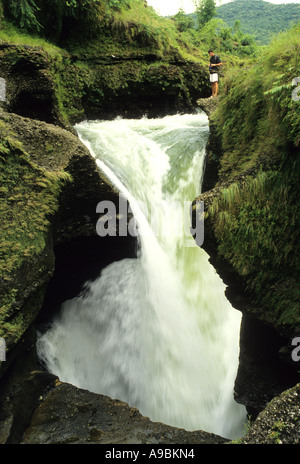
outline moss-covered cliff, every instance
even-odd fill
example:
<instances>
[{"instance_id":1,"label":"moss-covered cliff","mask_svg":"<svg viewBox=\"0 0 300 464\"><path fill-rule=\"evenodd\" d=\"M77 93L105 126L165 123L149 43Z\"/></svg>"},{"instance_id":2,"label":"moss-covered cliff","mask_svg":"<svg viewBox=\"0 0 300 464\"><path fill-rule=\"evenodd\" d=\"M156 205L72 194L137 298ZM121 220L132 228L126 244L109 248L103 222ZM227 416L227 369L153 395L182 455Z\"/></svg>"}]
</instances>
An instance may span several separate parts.
<instances>
[{"instance_id":1,"label":"moss-covered cliff","mask_svg":"<svg viewBox=\"0 0 300 464\"><path fill-rule=\"evenodd\" d=\"M218 244L218 254L229 263L244 284L255 310L255 316L277 328L281 334L292 334L296 326L300 324L299 299L300 294L299 281L299 177L300 173L299 154L300 113L299 98L295 98L294 78L300 74L298 55L300 46L299 35L300 29L297 25L290 31L279 36L261 56L253 67L232 73L223 84L224 91L211 118L222 148L222 155L214 159L219 171L215 194L208 203L206 221L207 227L211 227Z\"/></svg>"},{"instance_id":2,"label":"moss-covered cliff","mask_svg":"<svg viewBox=\"0 0 300 464\"><path fill-rule=\"evenodd\" d=\"M7 79L7 109L22 115L62 124L77 122L85 118L113 117L120 114L124 116L165 114L194 108L196 98L209 94L206 64L203 52L186 43L171 20L161 18L141 0L132 0L126 3L114 2L73 2L75 6L67 6L68 2L57 0L51 10L43 0L36 2L37 8L32 11L33 16L40 26L33 33L28 14L17 15L10 2L4 2L4 17L0 32L1 76Z\"/></svg>"},{"instance_id":3,"label":"moss-covered cliff","mask_svg":"<svg viewBox=\"0 0 300 464\"><path fill-rule=\"evenodd\" d=\"M55 260L53 247L59 242L67 242L71 239L96 235L95 226L97 220L96 213L96 205L103 197L108 198L117 203L118 194L106 179L102 177L87 149L81 143L75 135L57 126L7 113L1 112L0 116L1 132L1 170L0 174L1 184L0 192L1 198L1 270L0 281L1 287L0 302L1 306L0 335L5 338L8 351L19 341L36 317L41 308L47 285L54 271Z\"/></svg>"}]
</instances>

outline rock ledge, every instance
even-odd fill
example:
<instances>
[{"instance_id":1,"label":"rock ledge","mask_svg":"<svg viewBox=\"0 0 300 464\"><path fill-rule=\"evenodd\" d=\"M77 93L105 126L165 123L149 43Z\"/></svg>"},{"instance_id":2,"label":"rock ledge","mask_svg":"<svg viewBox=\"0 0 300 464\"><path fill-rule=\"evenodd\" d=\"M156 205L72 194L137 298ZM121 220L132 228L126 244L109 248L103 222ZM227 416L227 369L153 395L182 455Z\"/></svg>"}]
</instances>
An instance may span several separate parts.
<instances>
[{"instance_id":1,"label":"rock ledge","mask_svg":"<svg viewBox=\"0 0 300 464\"><path fill-rule=\"evenodd\" d=\"M30 425L25 432L21 443L28 444L160 444L223 444L229 440L216 435L202 431L189 432L181 429L156 422L152 422L149 418L142 416L138 410L121 401L112 399L106 396L89 392L66 383L61 383L57 380L56 387L48 393L34 412Z\"/></svg>"}]
</instances>

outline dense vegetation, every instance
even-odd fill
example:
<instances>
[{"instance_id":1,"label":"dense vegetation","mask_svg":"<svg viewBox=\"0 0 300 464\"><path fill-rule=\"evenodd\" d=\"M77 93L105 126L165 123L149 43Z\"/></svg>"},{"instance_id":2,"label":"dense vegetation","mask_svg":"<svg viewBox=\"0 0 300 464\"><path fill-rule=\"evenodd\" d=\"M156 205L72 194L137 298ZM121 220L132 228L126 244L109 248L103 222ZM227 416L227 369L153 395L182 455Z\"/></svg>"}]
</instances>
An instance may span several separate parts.
<instances>
[{"instance_id":1,"label":"dense vegetation","mask_svg":"<svg viewBox=\"0 0 300 464\"><path fill-rule=\"evenodd\" d=\"M145 49L149 52L156 50L161 55L173 48L180 49L184 54L187 44L183 43L179 44L177 30L172 22L158 16L152 8L146 8L144 0L129 0L125 1L113 0L84 0L80 1L54 0L50 9L46 0L24 0L18 1L2 0L4 16L2 23L3 31L7 30L8 24L7 20L21 31L37 38L43 38L52 43L73 52L84 50L88 52L97 51L98 55L112 53L123 52L125 48L133 50Z\"/></svg>"},{"instance_id":2,"label":"dense vegetation","mask_svg":"<svg viewBox=\"0 0 300 464\"><path fill-rule=\"evenodd\" d=\"M249 35L244 35L238 23L232 28L222 21L213 17L214 11L199 10L198 19L202 18L201 27L195 28L191 22L188 26L188 16L181 10L172 18L159 17L151 7L146 7L144 0L127 0L126 2L117 0L87 0L81 1L53 0L51 9L45 0L23 0L19 1L1 0L2 10L4 14L0 36L5 40L16 40L19 32L30 34L32 42L33 37L46 40L69 51L73 52L101 54L118 53L128 54L128 50L138 52L146 49L162 57L177 51L182 58L193 60L207 61L207 48L216 47L221 52L228 52L228 59L231 60L232 55L243 57L253 54L255 50L254 39ZM20 31L16 33L16 27Z\"/></svg>"},{"instance_id":3,"label":"dense vegetation","mask_svg":"<svg viewBox=\"0 0 300 464\"><path fill-rule=\"evenodd\" d=\"M300 291L299 282L300 204L299 189L300 167L300 117L299 86L295 87L298 81L295 77L300 75L300 24L286 32L279 34L261 54L254 65L246 69L234 70L228 73L223 86L223 94L213 118L222 142L224 154L220 161L220 178L225 179L234 179L244 172L242 180L232 183L210 207L209 216L213 222L215 233L219 241L219 251L245 280L257 303L264 311L263 317L267 320L275 320L277 324L300 324L299 303Z\"/></svg>"}]
</instances>

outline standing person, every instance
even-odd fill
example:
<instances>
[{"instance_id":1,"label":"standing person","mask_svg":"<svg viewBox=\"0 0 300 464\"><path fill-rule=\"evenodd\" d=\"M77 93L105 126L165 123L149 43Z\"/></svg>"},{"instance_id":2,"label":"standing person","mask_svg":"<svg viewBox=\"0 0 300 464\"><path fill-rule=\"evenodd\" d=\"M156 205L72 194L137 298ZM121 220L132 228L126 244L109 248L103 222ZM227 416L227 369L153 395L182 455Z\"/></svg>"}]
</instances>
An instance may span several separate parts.
<instances>
[{"instance_id":1,"label":"standing person","mask_svg":"<svg viewBox=\"0 0 300 464\"><path fill-rule=\"evenodd\" d=\"M208 53L210 56L210 64L209 68L210 74L210 79L212 91L211 99L213 97L217 97L218 93L218 83L219 79L218 72L219 68L222 64L220 57L214 54L213 50L209 49Z\"/></svg>"}]
</instances>

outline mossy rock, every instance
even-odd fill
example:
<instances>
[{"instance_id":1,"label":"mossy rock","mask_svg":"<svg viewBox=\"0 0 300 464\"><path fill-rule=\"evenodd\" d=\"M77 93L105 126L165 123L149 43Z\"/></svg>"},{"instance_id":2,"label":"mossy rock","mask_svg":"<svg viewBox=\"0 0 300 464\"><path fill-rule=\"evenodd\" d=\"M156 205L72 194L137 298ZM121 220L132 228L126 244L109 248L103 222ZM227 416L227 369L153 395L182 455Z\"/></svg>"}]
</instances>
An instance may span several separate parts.
<instances>
[{"instance_id":1,"label":"mossy rock","mask_svg":"<svg viewBox=\"0 0 300 464\"><path fill-rule=\"evenodd\" d=\"M89 152L76 135L60 127L2 112L0 116L1 140L0 148L1 178L1 237L0 250L1 272L0 279L1 287L0 336L5 337L8 351L17 343L36 317L41 307L46 287L53 273L55 264L53 248L56 243L70 240L74 238L96 234L96 204L104 198L117 202L118 194L108 180L102 176Z\"/></svg>"}]
</instances>

